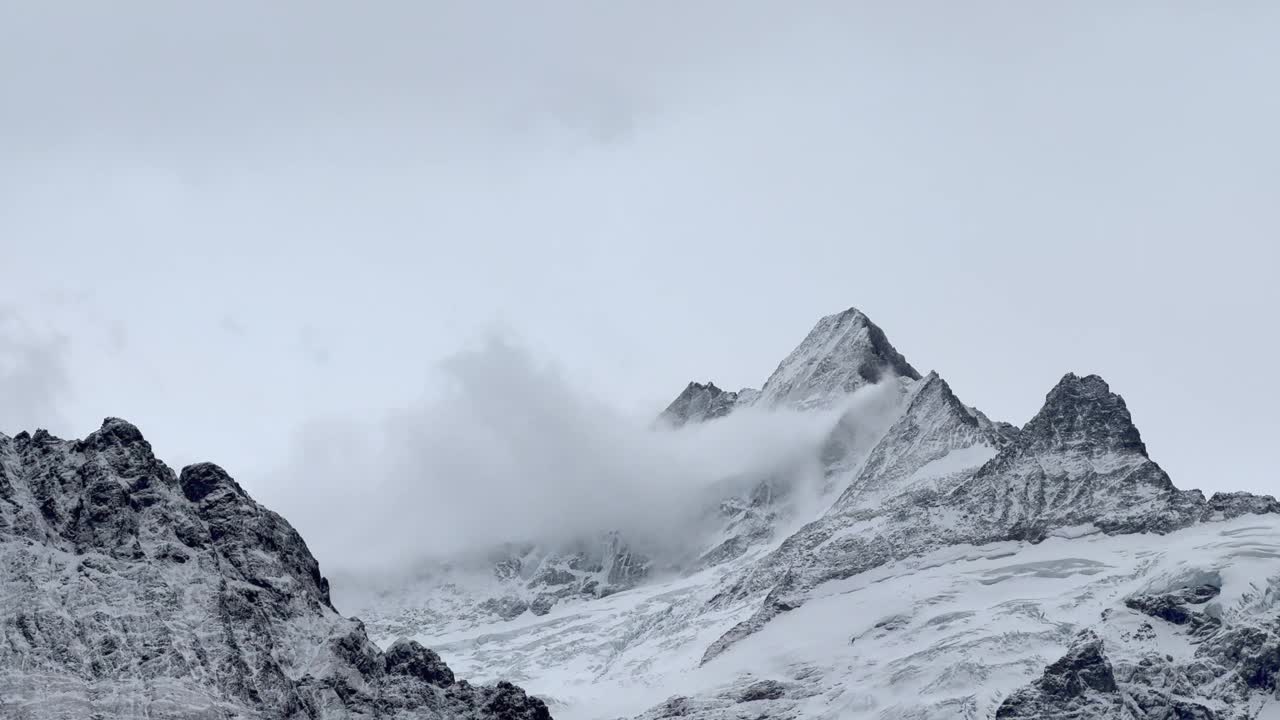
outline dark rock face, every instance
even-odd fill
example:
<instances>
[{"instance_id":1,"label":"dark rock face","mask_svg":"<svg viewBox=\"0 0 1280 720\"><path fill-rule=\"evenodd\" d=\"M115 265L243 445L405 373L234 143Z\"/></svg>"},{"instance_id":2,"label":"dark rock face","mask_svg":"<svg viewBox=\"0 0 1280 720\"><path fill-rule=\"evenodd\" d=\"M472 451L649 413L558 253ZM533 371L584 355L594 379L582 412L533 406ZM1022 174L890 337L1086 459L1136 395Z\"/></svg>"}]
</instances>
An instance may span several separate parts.
<instances>
[{"instance_id":1,"label":"dark rock face","mask_svg":"<svg viewBox=\"0 0 1280 720\"><path fill-rule=\"evenodd\" d=\"M481 603L478 609L482 612L494 615L504 620L511 620L523 614L529 607L529 603L517 597L504 597L500 598L491 598Z\"/></svg>"},{"instance_id":2,"label":"dark rock face","mask_svg":"<svg viewBox=\"0 0 1280 720\"><path fill-rule=\"evenodd\" d=\"M734 408L738 400L738 393L724 391L711 382L704 384L690 382L685 389L659 416L659 420L675 428L691 422L703 422L725 416Z\"/></svg>"},{"instance_id":3,"label":"dark rock face","mask_svg":"<svg viewBox=\"0 0 1280 720\"><path fill-rule=\"evenodd\" d=\"M1218 595L1216 587L1202 585L1132 598L1124 603L1128 608L1172 624L1174 634L1183 634L1196 649L1191 660L1180 660L1161 652L1131 653L1118 662L1105 653L1103 643L1093 631L1084 631L1064 657L1047 667L1041 679L1007 697L997 711L996 718L1053 718L1165 720L1172 717L1205 720L1244 720L1255 717L1260 692L1273 695L1280 686L1280 616L1273 612L1228 626L1191 606L1206 603ZM1150 641L1155 631L1145 622L1135 639ZM1111 613L1104 617L1100 630L1116 617Z\"/></svg>"},{"instance_id":4,"label":"dark rock face","mask_svg":"<svg viewBox=\"0 0 1280 720\"><path fill-rule=\"evenodd\" d=\"M1231 519L1248 514L1257 514L1280 513L1280 502L1270 496L1260 496L1245 492L1220 492L1214 494L1209 500L1204 510L1203 520L1216 520Z\"/></svg>"},{"instance_id":5,"label":"dark rock face","mask_svg":"<svg viewBox=\"0 0 1280 720\"><path fill-rule=\"evenodd\" d=\"M453 673L436 653L414 642L401 639L388 648L384 656L386 672L392 675L404 675L417 678L436 686L447 687L454 684L455 680Z\"/></svg>"},{"instance_id":6,"label":"dark rock face","mask_svg":"<svg viewBox=\"0 0 1280 720\"><path fill-rule=\"evenodd\" d=\"M775 700L784 697L787 691L787 686L777 680L763 680L752 684L742 691L738 698L740 702L754 702L762 700Z\"/></svg>"},{"instance_id":7,"label":"dark rock face","mask_svg":"<svg viewBox=\"0 0 1280 720\"><path fill-rule=\"evenodd\" d=\"M1198 612L1191 606L1205 603L1217 596L1220 592L1219 588L1212 585L1199 585L1163 594L1135 596L1124 601L1126 606L1155 618L1178 625L1192 624L1199 628L1206 625L1215 626L1219 624L1217 618Z\"/></svg>"},{"instance_id":8,"label":"dark rock face","mask_svg":"<svg viewBox=\"0 0 1280 720\"><path fill-rule=\"evenodd\" d=\"M1147 451L1122 397L1111 392L1107 383L1097 375L1079 376L1068 372L1048 394L1041 410L1023 429L1024 449L1033 452L1065 449L1095 455L1111 452L1135 453L1146 457Z\"/></svg>"},{"instance_id":9,"label":"dark rock face","mask_svg":"<svg viewBox=\"0 0 1280 720\"><path fill-rule=\"evenodd\" d=\"M549 613L556 603L557 599L554 595L539 595L534 600L529 603L529 611L536 616L543 616Z\"/></svg>"},{"instance_id":10,"label":"dark rock face","mask_svg":"<svg viewBox=\"0 0 1280 720\"><path fill-rule=\"evenodd\" d=\"M1102 640L1092 633L1086 632L1079 637L1065 656L1046 668L1040 680L1006 699L997 710L996 719L1066 717L1093 718L1113 717L1120 709L1119 699L1115 694L1117 685L1111 664L1104 654Z\"/></svg>"},{"instance_id":11,"label":"dark rock face","mask_svg":"<svg viewBox=\"0 0 1280 720\"><path fill-rule=\"evenodd\" d=\"M955 491L953 501L972 507L976 518L998 536L1002 530L1009 539L1039 540L1048 529L1091 522L1107 532L1168 532L1195 522L1203 512L1204 498L1198 491L1177 491L1166 473L1150 458L1121 396L1112 393L1101 377L1067 374L1048 395L1041 411L1024 427L1015 440Z\"/></svg>"},{"instance_id":12,"label":"dark rock face","mask_svg":"<svg viewBox=\"0 0 1280 720\"><path fill-rule=\"evenodd\" d=\"M404 639L384 653L369 641L360 622L339 617L330 604L328 584L301 537L283 518L255 503L225 471L213 464L192 465L177 476L155 457L139 430L122 420L110 419L82 441L62 441L43 432L0 439L0 670L0 717L42 718L283 718L291 720L330 718L549 718L545 704L508 684L479 688L457 681L438 655Z\"/></svg>"}]
</instances>

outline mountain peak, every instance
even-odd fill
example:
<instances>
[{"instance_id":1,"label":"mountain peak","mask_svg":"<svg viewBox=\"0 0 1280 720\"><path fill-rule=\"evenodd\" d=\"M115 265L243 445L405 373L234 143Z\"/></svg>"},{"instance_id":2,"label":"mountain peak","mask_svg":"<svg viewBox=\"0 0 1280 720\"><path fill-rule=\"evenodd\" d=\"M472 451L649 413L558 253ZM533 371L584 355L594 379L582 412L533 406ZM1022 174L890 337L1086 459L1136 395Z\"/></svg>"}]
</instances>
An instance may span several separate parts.
<instances>
[{"instance_id":1,"label":"mountain peak","mask_svg":"<svg viewBox=\"0 0 1280 720\"><path fill-rule=\"evenodd\" d=\"M204 462L185 466L179 474L179 485L187 499L193 502L199 502L217 490L227 490L240 497L246 497L245 493L236 481L221 467L213 463Z\"/></svg>"},{"instance_id":2,"label":"mountain peak","mask_svg":"<svg viewBox=\"0 0 1280 720\"><path fill-rule=\"evenodd\" d=\"M709 381L706 383L690 382L682 393L660 414L659 419L676 428L690 422L700 422L724 416L732 410L738 400L738 393L725 391Z\"/></svg>"},{"instance_id":3,"label":"mountain peak","mask_svg":"<svg viewBox=\"0 0 1280 720\"><path fill-rule=\"evenodd\" d=\"M136 426L125 420L115 417L107 417L103 421L99 429L88 436L85 440L99 446L108 446L114 444L125 446L146 443L144 436Z\"/></svg>"},{"instance_id":4,"label":"mountain peak","mask_svg":"<svg viewBox=\"0 0 1280 720\"><path fill-rule=\"evenodd\" d=\"M884 332L865 314L856 308L850 307L844 311L821 318L798 347L783 360L762 388L759 402L772 407L783 405L810 407L822 405L839 396L877 382L887 376L903 377L918 380L922 377L889 342Z\"/></svg>"},{"instance_id":5,"label":"mountain peak","mask_svg":"<svg viewBox=\"0 0 1280 720\"><path fill-rule=\"evenodd\" d=\"M1147 458L1147 451L1123 398L1110 390L1108 384L1098 375L1079 376L1068 372L1047 394L1044 406L1024 427L1024 435L1033 447L1067 446L1088 452L1121 451L1135 452Z\"/></svg>"}]
</instances>

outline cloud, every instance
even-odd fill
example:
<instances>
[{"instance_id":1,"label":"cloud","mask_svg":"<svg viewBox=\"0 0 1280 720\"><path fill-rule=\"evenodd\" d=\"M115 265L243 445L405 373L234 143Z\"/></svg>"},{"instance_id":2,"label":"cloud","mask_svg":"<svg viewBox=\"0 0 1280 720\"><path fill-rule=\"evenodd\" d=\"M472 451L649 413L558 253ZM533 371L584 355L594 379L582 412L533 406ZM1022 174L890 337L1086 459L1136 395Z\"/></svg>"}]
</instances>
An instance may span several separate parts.
<instances>
[{"instance_id":1,"label":"cloud","mask_svg":"<svg viewBox=\"0 0 1280 720\"><path fill-rule=\"evenodd\" d=\"M59 335L38 333L29 328L16 314L0 311L0 431L9 434L41 427L55 429L61 425L60 404L66 397L70 385L67 367L67 340Z\"/></svg>"},{"instance_id":2,"label":"cloud","mask_svg":"<svg viewBox=\"0 0 1280 720\"><path fill-rule=\"evenodd\" d=\"M314 364L320 366L327 365L331 360L332 352L324 336L317 328L309 324L302 327L298 334L297 343L298 350Z\"/></svg>"},{"instance_id":3,"label":"cloud","mask_svg":"<svg viewBox=\"0 0 1280 720\"><path fill-rule=\"evenodd\" d=\"M445 390L371 424L334 420L312 422L298 435L292 459L263 490L264 500L294 522L328 571L396 567L425 558L488 550L504 542L564 542L618 529L631 542L657 553L688 551L720 496L741 491L768 475L818 491L822 476L817 461L820 447L843 410L803 413L744 410L718 421L674 430L655 428L650 417L633 417L615 410L605 398L591 397L549 364L540 363L517 345L494 339L477 349L460 352L441 365ZM884 390L876 389L854 396L853 405L881 415L894 402Z\"/></svg>"},{"instance_id":4,"label":"cloud","mask_svg":"<svg viewBox=\"0 0 1280 720\"><path fill-rule=\"evenodd\" d=\"M222 316L218 324L219 329L226 334L239 338L243 338L248 332L245 326L237 318L229 314Z\"/></svg>"}]
</instances>

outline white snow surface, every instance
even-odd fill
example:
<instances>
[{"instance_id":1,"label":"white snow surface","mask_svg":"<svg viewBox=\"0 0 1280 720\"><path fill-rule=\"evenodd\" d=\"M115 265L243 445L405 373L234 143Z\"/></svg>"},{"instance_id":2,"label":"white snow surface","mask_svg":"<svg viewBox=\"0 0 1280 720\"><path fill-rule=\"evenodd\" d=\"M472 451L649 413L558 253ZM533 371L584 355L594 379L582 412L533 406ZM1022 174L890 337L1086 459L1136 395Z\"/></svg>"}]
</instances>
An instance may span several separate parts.
<instances>
[{"instance_id":1,"label":"white snow surface","mask_svg":"<svg viewBox=\"0 0 1280 720\"><path fill-rule=\"evenodd\" d=\"M683 578L644 586L601 599L555 609L543 618L527 614L508 622L421 633L414 638L441 653L459 673L483 681L510 679L547 700L556 718L588 720L635 715L673 696L729 697L758 680L776 680L791 688L785 701L797 718L931 718L990 717L1005 696L1033 679L1065 651L1076 631L1091 627L1103 637L1114 662L1151 650L1151 643L1133 644L1130 630L1147 618L1122 605L1129 596L1182 586L1198 576L1220 577L1222 592L1215 600L1225 615L1257 612L1257 602L1276 603L1280 572L1280 516L1272 514L1198 525L1169 534L1104 535L1085 527L1059 532L1038 544L1019 542L952 546L817 587L808 603L781 616L704 666L699 665L705 646L745 616L743 609L703 612L725 569L714 568ZM1188 637L1159 626L1158 650L1181 659L1195 650ZM385 646L395 637L374 638Z\"/></svg>"},{"instance_id":2,"label":"white snow surface","mask_svg":"<svg viewBox=\"0 0 1280 720\"><path fill-rule=\"evenodd\" d=\"M993 448L983 445L975 445L952 450L942 457L931 461L915 471L905 483L909 486L919 481L935 477L948 475L977 468L995 456L997 451Z\"/></svg>"},{"instance_id":3,"label":"white snow surface","mask_svg":"<svg viewBox=\"0 0 1280 720\"><path fill-rule=\"evenodd\" d=\"M789 406L799 408L819 407L878 380L882 374L904 376L914 379L920 376L885 342L882 347L875 340L883 335L862 312L851 309L822 318L799 345L782 361L757 394L739 398L739 402L751 402L767 407ZM874 379L867 377L867 373L874 374Z\"/></svg>"}]
</instances>

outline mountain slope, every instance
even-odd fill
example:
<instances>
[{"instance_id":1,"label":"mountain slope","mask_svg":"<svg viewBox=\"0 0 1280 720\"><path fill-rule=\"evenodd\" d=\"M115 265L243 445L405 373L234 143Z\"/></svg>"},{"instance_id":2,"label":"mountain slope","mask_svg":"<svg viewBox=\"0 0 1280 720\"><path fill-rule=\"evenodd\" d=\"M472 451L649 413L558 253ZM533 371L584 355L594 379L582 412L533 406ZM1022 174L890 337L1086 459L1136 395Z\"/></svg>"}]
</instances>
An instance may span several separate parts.
<instances>
[{"instance_id":1,"label":"mountain slope","mask_svg":"<svg viewBox=\"0 0 1280 720\"><path fill-rule=\"evenodd\" d=\"M753 401L766 407L790 406L800 408L809 408L822 405L867 385L874 384L889 376L918 380L921 376L889 342L884 332L856 307L845 311L821 318L799 346L782 361Z\"/></svg>"},{"instance_id":2,"label":"mountain slope","mask_svg":"<svg viewBox=\"0 0 1280 720\"><path fill-rule=\"evenodd\" d=\"M739 393L724 391L711 382L705 384L690 382L686 389L659 415L659 420L675 428L690 422L703 422L725 416L735 407L739 399Z\"/></svg>"},{"instance_id":3,"label":"mountain slope","mask_svg":"<svg viewBox=\"0 0 1280 720\"><path fill-rule=\"evenodd\" d=\"M883 331L857 308L850 309L821 318L796 348L782 361L759 390L747 388L736 392L723 391L712 383L691 382L659 416L660 421L674 427L721 418L739 407L810 409L829 406L861 388L892 378L919 380L921 376L892 345Z\"/></svg>"},{"instance_id":4,"label":"mountain slope","mask_svg":"<svg viewBox=\"0 0 1280 720\"><path fill-rule=\"evenodd\" d=\"M958 402L942 380L931 374L902 417L880 443L850 487L823 517L789 537L775 553L750 569L727 593L738 598L770 588L758 611L708 648L704 663L778 615L801 605L812 587L869 570L887 562L948 545L1041 539L1054 529L1089 524L1107 533L1168 532L1211 517L1233 517L1256 510L1250 499L1218 497L1209 504L1199 491L1178 491L1164 472L1149 457L1123 401L1099 377L1068 374L1051 390L1041 411L1017 433L1001 430ZM963 461L983 458L983 449L995 455L975 469L962 467Z\"/></svg>"},{"instance_id":5,"label":"mountain slope","mask_svg":"<svg viewBox=\"0 0 1280 720\"><path fill-rule=\"evenodd\" d=\"M0 714L6 718L327 718L550 718L544 704L507 683L481 687L458 681L435 653L407 639L394 643L385 652L370 642L360 621L342 618L331 606L328 584L299 534L281 517L254 502L221 468L211 464L190 465L177 476L155 457L139 430L122 420L110 419L82 441L62 441L43 431L0 438Z\"/></svg>"},{"instance_id":6,"label":"mountain slope","mask_svg":"<svg viewBox=\"0 0 1280 720\"><path fill-rule=\"evenodd\" d=\"M770 477L743 493L717 499L724 541L676 573L650 573L606 596L568 598L548 610L468 622L440 616L422 624L375 601L362 609L380 641L405 632L446 650L468 672L484 678L501 672L548 696L563 717L609 718L643 712L645 718L913 717L1252 718L1263 708L1276 713L1274 645L1280 577L1280 504L1270 497L1179 490L1148 453L1123 399L1099 377L1068 374L1048 392L1041 410L1021 428L992 420L961 401L936 372L922 378L863 314L853 309L823 318L758 392L725 393L712 385L691 384L667 412L669 425L713 422L742 411L833 412L826 438L809 459L821 470L817 501L807 506L783 506L794 479ZM848 399L873 388L882 400L873 411ZM426 588L416 602L431 607L440 591ZM1165 628L1151 619L1192 618ZM1216 598L1199 610L1187 596Z\"/></svg>"}]
</instances>

